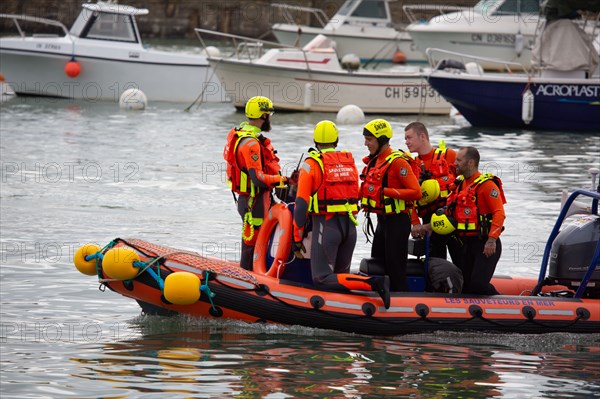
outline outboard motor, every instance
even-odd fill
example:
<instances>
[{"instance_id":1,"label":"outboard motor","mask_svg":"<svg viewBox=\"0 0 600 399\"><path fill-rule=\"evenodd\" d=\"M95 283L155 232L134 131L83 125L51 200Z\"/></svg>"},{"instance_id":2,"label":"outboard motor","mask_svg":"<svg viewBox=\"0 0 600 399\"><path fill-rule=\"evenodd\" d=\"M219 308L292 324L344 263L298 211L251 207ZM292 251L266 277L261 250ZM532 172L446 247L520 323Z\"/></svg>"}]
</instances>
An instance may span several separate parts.
<instances>
[{"instance_id":1,"label":"outboard motor","mask_svg":"<svg viewBox=\"0 0 600 399\"><path fill-rule=\"evenodd\" d=\"M578 288L589 267L600 239L600 217L596 215L588 215L575 220L561 230L552 244L550 255L548 279L558 284L564 285L574 290ZM596 268L590 278L583 297L600 298L600 265L596 259Z\"/></svg>"}]
</instances>

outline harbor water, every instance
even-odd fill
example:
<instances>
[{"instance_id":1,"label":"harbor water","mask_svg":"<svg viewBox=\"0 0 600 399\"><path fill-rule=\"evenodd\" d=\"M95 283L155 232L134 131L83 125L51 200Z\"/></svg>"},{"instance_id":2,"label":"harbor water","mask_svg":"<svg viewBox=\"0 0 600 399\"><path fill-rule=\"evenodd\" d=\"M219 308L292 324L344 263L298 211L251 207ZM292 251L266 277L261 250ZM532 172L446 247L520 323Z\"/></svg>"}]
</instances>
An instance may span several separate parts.
<instances>
[{"instance_id":1,"label":"harbor water","mask_svg":"<svg viewBox=\"0 0 600 399\"><path fill-rule=\"evenodd\" d=\"M203 104L184 113L185 104L152 103L143 111L123 111L114 103L18 97L1 103L0 121L1 189L0 338L2 398L360 398L600 398L600 334L544 334L536 335L440 332L431 334L385 337L370 337L294 326L256 325L230 321L141 316L137 303L107 290L101 291L96 277L79 274L72 264L73 252L87 241L103 245L117 237L134 237L177 248L194 250L223 259L238 261L241 223L225 181L222 153L227 132L245 118L229 104ZM496 274L537 276L546 241L559 211L562 191L592 186L588 168L600 166L600 135L559 131L493 130L457 126L446 116L386 116L394 130L393 147L405 148L403 127L419 118L428 126L434 146L443 139L451 149L473 144L482 155L480 169L500 176L508 199L506 229L502 235L504 249ZM285 173L290 174L312 142L312 128L319 120L336 118L334 114L275 112L270 137L282 161ZM361 125L340 125L340 148L352 151L358 163L365 154ZM352 268L370 253L370 246L360 232Z\"/></svg>"}]
</instances>

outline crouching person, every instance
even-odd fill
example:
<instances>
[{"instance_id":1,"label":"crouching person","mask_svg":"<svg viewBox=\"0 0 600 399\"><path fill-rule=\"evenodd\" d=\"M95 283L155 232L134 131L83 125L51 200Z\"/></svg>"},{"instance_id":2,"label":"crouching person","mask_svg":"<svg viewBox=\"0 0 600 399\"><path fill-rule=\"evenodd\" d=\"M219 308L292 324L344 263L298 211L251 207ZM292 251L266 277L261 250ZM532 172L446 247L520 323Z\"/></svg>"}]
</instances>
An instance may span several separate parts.
<instances>
[{"instance_id":1,"label":"crouching person","mask_svg":"<svg viewBox=\"0 0 600 399\"><path fill-rule=\"evenodd\" d=\"M333 122L325 120L318 123L314 130L314 141L316 149L309 150L309 156L300 169L294 216L294 248L296 256L302 258L306 251L302 243L305 228L310 214L312 225L311 258L311 269L313 281L317 288L323 288L349 290L374 290L381 296L386 309L390 307L389 276L368 277L349 273L351 261L357 238L356 226L357 222L355 216L358 212L359 178L352 153L345 151L336 151L338 140L338 129Z\"/></svg>"}]
</instances>

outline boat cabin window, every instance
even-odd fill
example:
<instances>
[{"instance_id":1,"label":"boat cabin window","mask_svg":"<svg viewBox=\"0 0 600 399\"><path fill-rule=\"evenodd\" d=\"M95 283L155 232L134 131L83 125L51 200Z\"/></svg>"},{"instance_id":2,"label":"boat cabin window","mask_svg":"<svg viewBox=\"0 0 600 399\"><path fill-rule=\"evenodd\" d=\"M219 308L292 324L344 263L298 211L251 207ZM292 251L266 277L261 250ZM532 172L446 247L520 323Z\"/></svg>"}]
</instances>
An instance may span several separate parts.
<instances>
[{"instance_id":1,"label":"boat cabin window","mask_svg":"<svg viewBox=\"0 0 600 399\"><path fill-rule=\"evenodd\" d=\"M337 14L345 16L349 14L349 12L353 9L355 5L359 0L347 0L340 8L337 13Z\"/></svg>"},{"instance_id":2,"label":"boat cabin window","mask_svg":"<svg viewBox=\"0 0 600 399\"><path fill-rule=\"evenodd\" d=\"M495 14L501 15L506 14L512 15L513 14L528 13L532 13L539 14L539 2L536 0L507 0L499 7Z\"/></svg>"},{"instance_id":3,"label":"boat cabin window","mask_svg":"<svg viewBox=\"0 0 600 399\"><path fill-rule=\"evenodd\" d=\"M354 11L352 14L352 17L382 19L387 20L387 13L384 1L376 0L364 0Z\"/></svg>"},{"instance_id":4,"label":"boat cabin window","mask_svg":"<svg viewBox=\"0 0 600 399\"><path fill-rule=\"evenodd\" d=\"M94 12L91 17L87 30L83 33L82 37L92 39L109 40L113 40L131 42L137 42L137 38L135 32L132 19L130 15L99 12Z\"/></svg>"},{"instance_id":5,"label":"boat cabin window","mask_svg":"<svg viewBox=\"0 0 600 399\"><path fill-rule=\"evenodd\" d=\"M521 13L530 13L539 14L539 0L482 0L473 7L475 11L483 15L513 15Z\"/></svg>"}]
</instances>

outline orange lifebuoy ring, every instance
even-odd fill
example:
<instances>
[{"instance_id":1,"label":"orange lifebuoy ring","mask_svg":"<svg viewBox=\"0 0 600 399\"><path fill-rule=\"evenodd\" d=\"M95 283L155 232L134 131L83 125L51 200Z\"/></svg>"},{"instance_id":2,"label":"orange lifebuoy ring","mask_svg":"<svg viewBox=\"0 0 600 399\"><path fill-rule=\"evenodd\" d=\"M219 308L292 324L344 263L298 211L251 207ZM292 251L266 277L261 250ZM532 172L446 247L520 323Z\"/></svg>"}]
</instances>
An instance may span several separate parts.
<instances>
[{"instance_id":1,"label":"orange lifebuoy ring","mask_svg":"<svg viewBox=\"0 0 600 399\"><path fill-rule=\"evenodd\" d=\"M283 272L291 249L292 231L292 214L288 208L282 204L274 204L271 208L261 226L258 235L255 246L253 265L254 272L272 277L279 277ZM279 225L282 233L279 238L277 250L273 262L267 271L267 253L269 249L269 241L275 229Z\"/></svg>"}]
</instances>

